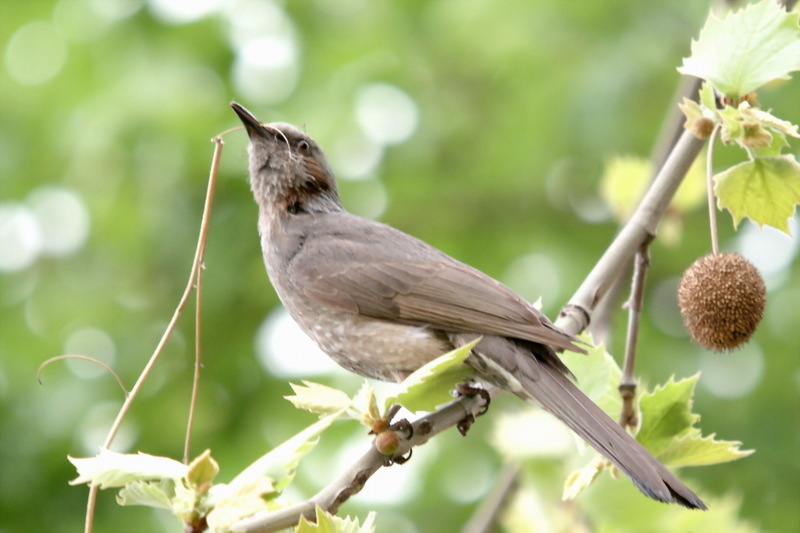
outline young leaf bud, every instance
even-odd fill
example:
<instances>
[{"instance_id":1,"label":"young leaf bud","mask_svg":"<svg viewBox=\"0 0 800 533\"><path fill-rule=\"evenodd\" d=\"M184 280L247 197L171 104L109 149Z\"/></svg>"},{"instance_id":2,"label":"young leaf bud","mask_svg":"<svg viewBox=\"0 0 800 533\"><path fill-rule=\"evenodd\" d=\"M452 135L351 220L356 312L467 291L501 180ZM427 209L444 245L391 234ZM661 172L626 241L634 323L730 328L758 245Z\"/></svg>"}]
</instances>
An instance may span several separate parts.
<instances>
[{"instance_id":1,"label":"young leaf bud","mask_svg":"<svg viewBox=\"0 0 800 533\"><path fill-rule=\"evenodd\" d=\"M382 455L393 456L399 448L399 443L400 441L398 436L394 431L388 430L377 435L375 439L375 447Z\"/></svg>"}]
</instances>

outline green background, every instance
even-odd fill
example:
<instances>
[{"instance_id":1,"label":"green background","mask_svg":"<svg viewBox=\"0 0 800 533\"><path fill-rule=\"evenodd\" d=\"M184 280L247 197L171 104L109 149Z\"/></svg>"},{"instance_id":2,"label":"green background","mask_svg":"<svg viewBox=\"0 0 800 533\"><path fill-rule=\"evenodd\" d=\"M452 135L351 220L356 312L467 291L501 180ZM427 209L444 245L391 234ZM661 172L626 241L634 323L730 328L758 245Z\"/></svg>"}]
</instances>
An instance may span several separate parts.
<instances>
[{"instance_id":1,"label":"green background","mask_svg":"<svg viewBox=\"0 0 800 533\"><path fill-rule=\"evenodd\" d=\"M693 1L410 1L194 2L196 15L168 9L176 2L133 0L0 1L0 91L0 254L19 254L9 238L15 224L42 218L43 192L66 191L88 218L88 228L72 247L37 247L26 260L0 271L0 531L78 531L82 526L87 488L66 485L76 474L65 456L90 456L102 441L123 396L106 374L85 376L88 364L59 362L43 370L43 385L36 384L36 368L47 358L67 352L77 332L114 356L110 363L130 388L152 352L185 286L193 254L213 147L209 138L238 124L227 103L235 98L264 120L299 123L327 150L334 166L347 163L347 149L366 139L358 118L369 88L389 84L413 101L418 120L408 140L378 149L379 163L358 179L340 180L344 205L417 236L505 282L533 301L545 291L544 310L552 317L580 283L618 229L598 193L604 160L617 154L650 155L664 119L675 110L676 69L706 17L708 5ZM790 258L768 275L769 300L764 321L747 349L727 355L707 354L677 329L673 287L684 268L710 248L705 209L680 215L681 237L654 243L637 371L650 385L704 371L694 404L704 430L758 451L753 456L725 465L683 470L682 476L705 497L740 497L740 516L767 531L800 531L800 367L798 363L800 276L794 240L767 240L753 260L787 252ZM278 301L264 273L255 225L257 212L246 182L246 137L241 131L226 136L205 261L202 339L204 362L192 454L209 447L223 468L219 480L226 481L260 455L314 420L281 398L290 392L286 377L271 377L256 358L255 332ZM377 508L379 531L460 531L502 464L490 443L491 413L466 439L448 433L415 453L414 481L369 484L341 510L362 517ZM126 421L116 449L181 457L193 363L193 320L189 309ZM342 423L331 430L299 472L292 498L312 494L369 443L361 428ZM95 531L178 531L179 525L165 513L117 506L110 490L100 494ZM235 72L245 62L248 26L273 39L269 57L255 58L264 78L245 77L264 92L250 88ZM798 124L797 81L761 90L761 105ZM565 471L544 460L538 471L554 481L539 496L557 506ZM308 377L356 392L360 381L339 370L320 376L310 369ZM724 212L719 223L723 249L742 249L743 239ZM619 311L612 326L611 353L621 354L626 316ZM719 169L744 157L736 149L722 149L715 160ZM581 496L589 507L601 499L606 482ZM50 241L77 223L56 217ZM507 398L493 412L521 407Z\"/></svg>"}]
</instances>

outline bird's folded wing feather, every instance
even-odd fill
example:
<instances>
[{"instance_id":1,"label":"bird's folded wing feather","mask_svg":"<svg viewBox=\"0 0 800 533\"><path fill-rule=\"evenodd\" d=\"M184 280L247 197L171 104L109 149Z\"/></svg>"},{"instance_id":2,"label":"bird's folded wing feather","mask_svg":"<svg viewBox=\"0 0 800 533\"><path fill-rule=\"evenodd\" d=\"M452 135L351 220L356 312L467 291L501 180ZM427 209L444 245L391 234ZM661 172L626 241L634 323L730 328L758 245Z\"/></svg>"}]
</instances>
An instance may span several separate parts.
<instances>
[{"instance_id":1,"label":"bird's folded wing feather","mask_svg":"<svg viewBox=\"0 0 800 533\"><path fill-rule=\"evenodd\" d=\"M348 312L415 325L428 325L447 331L480 333L521 339L549 345L556 349L583 350L573 344L574 338L558 330L546 317L501 283L423 243L414 239L416 253L409 254L407 246L402 254L393 252L391 247L381 246L378 253L371 244L341 237L318 240L309 246L315 248L299 253L290 264L289 276L312 301ZM315 261L305 260L303 256L314 257Z\"/></svg>"}]
</instances>

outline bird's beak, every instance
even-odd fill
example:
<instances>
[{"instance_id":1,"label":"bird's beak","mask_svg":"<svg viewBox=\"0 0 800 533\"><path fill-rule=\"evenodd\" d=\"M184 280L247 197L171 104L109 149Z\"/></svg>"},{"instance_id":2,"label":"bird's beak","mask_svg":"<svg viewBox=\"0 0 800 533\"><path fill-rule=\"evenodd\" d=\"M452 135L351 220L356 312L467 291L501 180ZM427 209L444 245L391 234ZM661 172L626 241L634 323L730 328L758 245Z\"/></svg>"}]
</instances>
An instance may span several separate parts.
<instances>
[{"instance_id":1,"label":"bird's beak","mask_svg":"<svg viewBox=\"0 0 800 533\"><path fill-rule=\"evenodd\" d=\"M231 106L243 124L247 132L248 136L252 139L255 137L272 138L262 126L260 121L251 113L245 108L236 102L231 102Z\"/></svg>"}]
</instances>

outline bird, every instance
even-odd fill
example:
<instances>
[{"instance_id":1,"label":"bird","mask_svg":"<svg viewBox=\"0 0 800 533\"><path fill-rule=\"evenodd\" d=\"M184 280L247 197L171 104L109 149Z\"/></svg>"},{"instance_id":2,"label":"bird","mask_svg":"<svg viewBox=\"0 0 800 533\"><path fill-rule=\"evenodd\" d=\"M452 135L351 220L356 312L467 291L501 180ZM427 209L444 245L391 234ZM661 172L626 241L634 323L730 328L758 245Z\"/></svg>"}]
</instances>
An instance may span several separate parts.
<instances>
[{"instance_id":1,"label":"bird","mask_svg":"<svg viewBox=\"0 0 800 533\"><path fill-rule=\"evenodd\" d=\"M310 136L287 122L263 124L238 102L230 103L249 136L248 154L250 186L258 207L258 228L266 271L279 299L302 330L338 365L361 376L397 383L438 356L480 338L466 361L480 380L506 390L550 412L624 473L643 494L656 500L696 509L708 509L701 499L578 388L571 373L556 353L567 349L585 353L576 338L558 328L544 314L500 282L419 239L390 226L349 213L340 202L335 177L322 149Z\"/></svg>"}]
</instances>

